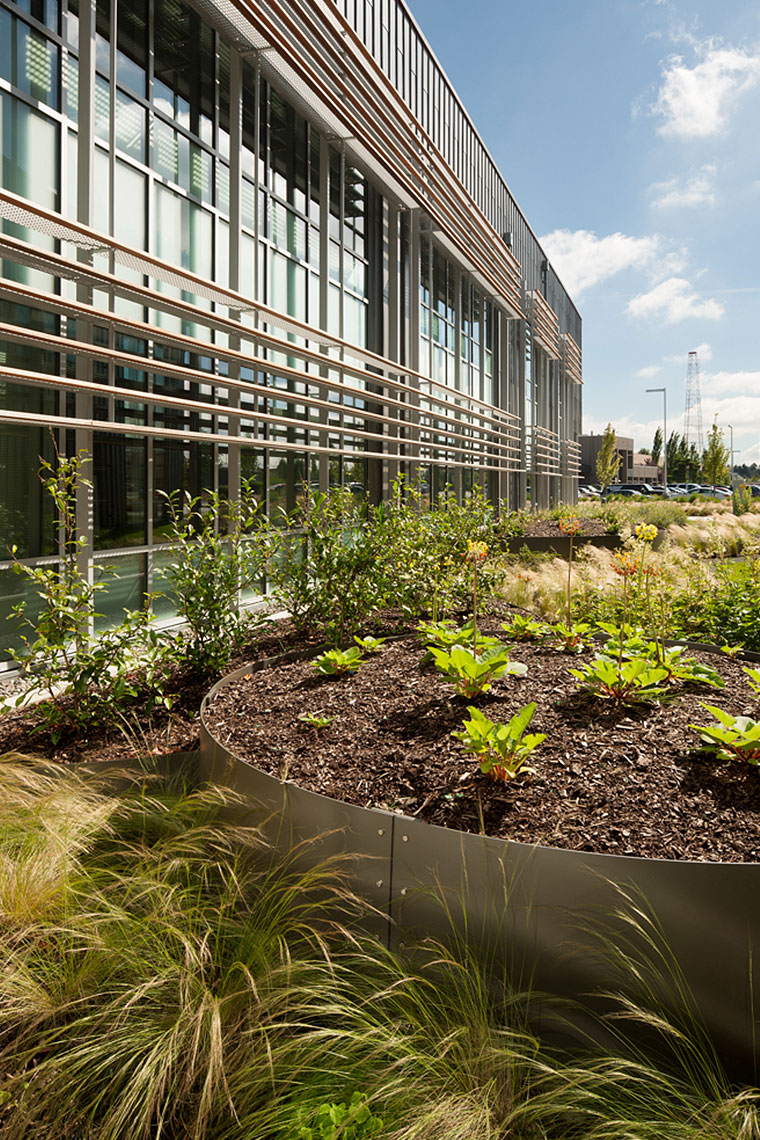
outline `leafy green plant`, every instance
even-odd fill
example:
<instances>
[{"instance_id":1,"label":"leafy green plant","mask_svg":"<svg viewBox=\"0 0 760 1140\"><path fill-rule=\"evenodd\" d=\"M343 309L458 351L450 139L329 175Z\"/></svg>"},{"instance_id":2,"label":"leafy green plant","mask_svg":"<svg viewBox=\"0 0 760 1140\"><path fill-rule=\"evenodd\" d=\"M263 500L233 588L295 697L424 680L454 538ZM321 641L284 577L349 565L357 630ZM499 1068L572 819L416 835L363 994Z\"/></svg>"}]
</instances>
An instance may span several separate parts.
<instances>
[{"instance_id":1,"label":"leafy green plant","mask_svg":"<svg viewBox=\"0 0 760 1140\"><path fill-rule=\"evenodd\" d=\"M289 514L281 510L280 526L269 526L267 571L269 584L276 599L287 609L296 628L303 632L321 631L336 644L356 632L371 613L385 601L386 587L381 561L384 550L382 511L371 511L347 489L337 488L327 493L314 492L304 484L300 506Z\"/></svg>"},{"instance_id":2,"label":"leafy green plant","mask_svg":"<svg viewBox=\"0 0 760 1140\"><path fill-rule=\"evenodd\" d=\"M546 638L550 627L544 622L525 615L518 614L513 616L510 620L501 624L502 629L510 639L517 641L540 641Z\"/></svg>"},{"instance_id":3,"label":"leafy green plant","mask_svg":"<svg viewBox=\"0 0 760 1140\"><path fill-rule=\"evenodd\" d=\"M478 486L460 503L452 492L443 493L432 506L421 486L400 479L395 481L390 499L377 509L377 518L381 521L382 541L378 564L384 576L387 603L400 609L407 621L429 614L434 621L471 598L472 586L467 559L468 543L487 543L492 540L496 521L495 510ZM478 574L481 599L492 592L501 572L494 562L479 566Z\"/></svg>"},{"instance_id":4,"label":"leafy green plant","mask_svg":"<svg viewBox=\"0 0 760 1140\"><path fill-rule=\"evenodd\" d=\"M471 718L464 722L464 731L455 731L451 734L463 742L466 751L471 752L479 759L481 772L492 780L505 782L524 772L534 771L526 766L527 758L534 749L547 738L544 734L525 734L526 729L533 717L536 707L534 702L524 707L505 724L493 722L474 706L467 707Z\"/></svg>"},{"instance_id":5,"label":"leafy green plant","mask_svg":"<svg viewBox=\"0 0 760 1140\"><path fill-rule=\"evenodd\" d=\"M707 685L714 688L725 688L725 683L718 673L712 666L698 662L692 658L684 656L685 650L683 646L673 646L665 647L658 643L651 643L649 647L649 656L652 661L666 670L666 683L677 681Z\"/></svg>"},{"instance_id":6,"label":"leafy green plant","mask_svg":"<svg viewBox=\"0 0 760 1140\"><path fill-rule=\"evenodd\" d=\"M586 643L586 635L591 631L591 624L584 622L576 622L568 624L562 622L558 622L549 627L551 633L554 637L559 648L565 653L581 653Z\"/></svg>"},{"instance_id":7,"label":"leafy green plant","mask_svg":"<svg viewBox=\"0 0 760 1140\"><path fill-rule=\"evenodd\" d=\"M754 692L760 696L760 669L755 669L748 667L743 667L743 670L747 676L750 687Z\"/></svg>"},{"instance_id":8,"label":"leafy green plant","mask_svg":"<svg viewBox=\"0 0 760 1140\"><path fill-rule=\"evenodd\" d=\"M344 650L337 648L326 651L315 659L313 663L314 668L321 674L327 676L343 675L357 672L363 662L363 652L358 646L352 646Z\"/></svg>"},{"instance_id":9,"label":"leafy green plant","mask_svg":"<svg viewBox=\"0 0 760 1140\"><path fill-rule=\"evenodd\" d=\"M471 698L479 695L489 689L494 681L506 675L523 676L527 671L527 665L510 661L508 647L499 645L485 649L480 655L461 645L455 645L449 650L432 648L431 651L437 670L455 686L458 695Z\"/></svg>"},{"instance_id":10,"label":"leafy green plant","mask_svg":"<svg viewBox=\"0 0 760 1140\"><path fill-rule=\"evenodd\" d=\"M603 697L611 700L617 706L643 701L654 701L666 695L667 672L664 668L653 666L648 658L638 657L615 659L605 654L599 654L590 662L570 671L583 685Z\"/></svg>"},{"instance_id":11,"label":"leafy green plant","mask_svg":"<svg viewBox=\"0 0 760 1140\"><path fill-rule=\"evenodd\" d=\"M662 641L648 639L640 630L625 625L621 630L610 623L599 623L599 628L610 635L601 652L611 657L617 657L621 660L646 659L652 666L665 670L665 684L677 681L709 685L714 688L722 688L726 685L719 674L712 666L698 662L693 658L684 656L686 647L679 645L665 646Z\"/></svg>"},{"instance_id":12,"label":"leafy green plant","mask_svg":"<svg viewBox=\"0 0 760 1140\"><path fill-rule=\"evenodd\" d=\"M251 483L243 483L239 501L231 502L210 491L196 497L162 494L169 516L168 541L172 544L169 564L165 570L166 582L165 596L171 600L184 623L182 649L190 670L200 674L217 673L225 668L258 619L239 613L240 592L256 585L262 578L265 556L259 519L260 509Z\"/></svg>"},{"instance_id":13,"label":"leafy green plant","mask_svg":"<svg viewBox=\"0 0 760 1140\"><path fill-rule=\"evenodd\" d=\"M718 726L690 724L690 728L699 733L703 743L702 750L712 752L722 759L739 759L755 766L760 765L760 722L746 716L734 716L717 707L700 702L704 708L714 716L719 723Z\"/></svg>"},{"instance_id":14,"label":"leafy green plant","mask_svg":"<svg viewBox=\"0 0 760 1140\"><path fill-rule=\"evenodd\" d=\"M433 649L440 649L449 651L455 646L465 646L475 652L475 631L472 619L460 626L447 618L437 622L421 622L416 628L419 641L427 648L419 663L424 666L433 661ZM477 641L477 655L479 656L488 651L504 647L500 639L491 636L480 634Z\"/></svg>"},{"instance_id":15,"label":"leafy green plant","mask_svg":"<svg viewBox=\"0 0 760 1140\"><path fill-rule=\"evenodd\" d=\"M322 1103L316 1112L299 1121L296 1131L292 1134L293 1140L366 1140L379 1134L383 1128L383 1119L372 1113L366 1094L355 1090L348 1103Z\"/></svg>"},{"instance_id":16,"label":"leafy green plant","mask_svg":"<svg viewBox=\"0 0 760 1140\"><path fill-rule=\"evenodd\" d=\"M298 719L303 723L317 730L320 730L328 726L335 718L315 712L307 712L299 715Z\"/></svg>"},{"instance_id":17,"label":"leafy green plant","mask_svg":"<svg viewBox=\"0 0 760 1140\"><path fill-rule=\"evenodd\" d=\"M93 631L97 614L95 604L98 591L105 589L106 581L92 582L82 564L87 539L77 535L76 502L79 489L92 486L82 471L90 460L84 452L72 457L61 456L56 447L54 463L42 460L40 479L55 508L58 520L60 557L55 565L30 566L20 561L12 547L13 571L29 580L41 603L35 620L28 617L24 600L14 607L14 614L21 624L20 639L23 648L10 651L43 698L36 703L37 731L46 732L56 744L68 730L88 734L93 728L117 723L125 703L141 698L149 712L159 706L170 707L172 698L166 692L174 659L173 640L156 630L145 610L126 614L123 624L96 636ZM28 699L25 691L12 702L17 708ZM103 578L114 577L113 571L105 570Z\"/></svg>"},{"instance_id":18,"label":"leafy green plant","mask_svg":"<svg viewBox=\"0 0 760 1140\"><path fill-rule=\"evenodd\" d=\"M370 636L361 637L355 636L354 640L357 646L361 649L363 653L371 655L378 654L387 639Z\"/></svg>"},{"instance_id":19,"label":"leafy green plant","mask_svg":"<svg viewBox=\"0 0 760 1140\"><path fill-rule=\"evenodd\" d=\"M744 652L744 648L743 644L730 644L726 643L720 646L720 652L731 659L733 659L739 656Z\"/></svg>"},{"instance_id":20,"label":"leafy green plant","mask_svg":"<svg viewBox=\"0 0 760 1140\"><path fill-rule=\"evenodd\" d=\"M751 489L745 484L741 484L733 488L732 495L732 508L734 515L739 516L745 514L751 510L753 499Z\"/></svg>"}]
</instances>

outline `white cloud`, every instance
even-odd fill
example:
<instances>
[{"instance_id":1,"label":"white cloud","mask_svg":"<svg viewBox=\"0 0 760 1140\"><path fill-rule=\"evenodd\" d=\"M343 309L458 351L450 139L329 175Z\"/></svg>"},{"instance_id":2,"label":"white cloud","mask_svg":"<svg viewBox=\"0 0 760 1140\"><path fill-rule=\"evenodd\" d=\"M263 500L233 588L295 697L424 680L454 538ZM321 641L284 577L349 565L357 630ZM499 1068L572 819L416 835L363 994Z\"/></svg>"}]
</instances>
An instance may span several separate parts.
<instances>
[{"instance_id":1,"label":"white cloud","mask_svg":"<svg viewBox=\"0 0 760 1140\"><path fill-rule=\"evenodd\" d=\"M693 67L686 66L681 56L671 56L663 67L662 82L652 111L664 120L658 129L661 134L689 138L706 137L716 134L725 126L729 112L740 97L760 80L760 52L751 53L741 49L717 47L709 41L701 47L702 60Z\"/></svg>"},{"instance_id":2,"label":"white cloud","mask_svg":"<svg viewBox=\"0 0 760 1140\"><path fill-rule=\"evenodd\" d=\"M701 365L712 358L712 350L709 344L704 342L693 349L690 348L680 353L667 355L662 358L664 363L673 364L681 364L685 367L687 363L687 359L689 351L696 351Z\"/></svg>"},{"instance_id":3,"label":"white cloud","mask_svg":"<svg viewBox=\"0 0 760 1140\"><path fill-rule=\"evenodd\" d=\"M661 370L661 366L657 365L650 366L647 366L640 369L634 374L637 378L641 378L646 379L651 378L659 374Z\"/></svg>"},{"instance_id":4,"label":"white cloud","mask_svg":"<svg viewBox=\"0 0 760 1140\"><path fill-rule=\"evenodd\" d=\"M760 371L742 371L732 372L721 371L714 373L705 373L701 375L703 393L710 396L731 395L741 398L760 396ZM742 421L742 427L746 426Z\"/></svg>"},{"instance_id":5,"label":"white cloud","mask_svg":"<svg viewBox=\"0 0 760 1140\"><path fill-rule=\"evenodd\" d=\"M654 196L652 204L655 209L663 209L678 207L713 206L716 201L714 178L717 168L715 164L706 164L697 171L680 180L677 178L652 184L650 191Z\"/></svg>"},{"instance_id":6,"label":"white cloud","mask_svg":"<svg viewBox=\"0 0 760 1140\"><path fill-rule=\"evenodd\" d=\"M616 233L599 238L594 232L585 230L571 231L565 229L555 231L539 239L553 266L570 294L576 296L593 286L627 268L647 266L653 260L659 248L659 237L653 236L640 238Z\"/></svg>"},{"instance_id":7,"label":"white cloud","mask_svg":"<svg viewBox=\"0 0 760 1140\"><path fill-rule=\"evenodd\" d=\"M584 415L583 420L583 434L603 434L609 421L619 436L626 438L633 438L635 448L651 446L657 428L662 428L662 417L656 415L647 421L636 419L630 416L608 417L603 420ZM673 430L680 432L682 428L682 416L678 415L668 419L668 434ZM656 408L661 408L661 397L653 395L645 397Z\"/></svg>"},{"instance_id":8,"label":"white cloud","mask_svg":"<svg viewBox=\"0 0 760 1140\"><path fill-rule=\"evenodd\" d=\"M702 300L693 290L689 280L677 277L671 277L661 282L648 292L637 295L629 301L627 308L628 313L636 317L660 317L667 323L676 323L688 318L699 318L705 320L717 320L723 316L724 307L714 299Z\"/></svg>"}]
</instances>

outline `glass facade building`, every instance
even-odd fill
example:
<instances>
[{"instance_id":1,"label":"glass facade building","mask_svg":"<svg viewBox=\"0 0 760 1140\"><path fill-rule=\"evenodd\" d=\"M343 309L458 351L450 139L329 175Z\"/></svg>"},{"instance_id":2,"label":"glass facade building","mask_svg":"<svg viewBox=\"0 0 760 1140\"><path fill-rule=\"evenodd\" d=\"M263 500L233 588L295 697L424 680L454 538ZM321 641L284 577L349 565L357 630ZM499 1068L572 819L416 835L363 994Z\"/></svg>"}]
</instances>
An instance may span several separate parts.
<instances>
[{"instance_id":1,"label":"glass facade building","mask_svg":"<svg viewBox=\"0 0 760 1140\"><path fill-rule=\"evenodd\" d=\"M36 471L54 447L91 456L90 481L78 506L88 568L117 567L100 605L109 621L159 587L166 560L166 493L212 489L235 497L242 479L252 479L269 512L293 508L303 482L324 490L341 483L377 502L400 473L419 481L432 500L447 486L463 496L476 484L510 506L574 499L579 465L582 322L475 129L402 0L27 0L0 0L0 615L7 616L25 581L11 572L10 547L26 560L56 560L56 529Z\"/></svg>"}]
</instances>

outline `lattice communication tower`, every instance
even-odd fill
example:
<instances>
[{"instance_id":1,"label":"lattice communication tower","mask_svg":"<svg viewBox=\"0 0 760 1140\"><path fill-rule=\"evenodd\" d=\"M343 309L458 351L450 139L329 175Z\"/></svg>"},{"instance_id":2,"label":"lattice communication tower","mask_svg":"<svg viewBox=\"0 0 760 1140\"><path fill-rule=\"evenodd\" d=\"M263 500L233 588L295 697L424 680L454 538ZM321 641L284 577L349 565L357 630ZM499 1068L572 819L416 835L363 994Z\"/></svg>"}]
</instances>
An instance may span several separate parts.
<instances>
[{"instance_id":1,"label":"lattice communication tower","mask_svg":"<svg viewBox=\"0 0 760 1140\"><path fill-rule=\"evenodd\" d=\"M686 384L684 424L683 436L687 445L696 444L698 456L702 456L704 449L701 406L701 389L698 356L697 351L689 351L688 358Z\"/></svg>"}]
</instances>

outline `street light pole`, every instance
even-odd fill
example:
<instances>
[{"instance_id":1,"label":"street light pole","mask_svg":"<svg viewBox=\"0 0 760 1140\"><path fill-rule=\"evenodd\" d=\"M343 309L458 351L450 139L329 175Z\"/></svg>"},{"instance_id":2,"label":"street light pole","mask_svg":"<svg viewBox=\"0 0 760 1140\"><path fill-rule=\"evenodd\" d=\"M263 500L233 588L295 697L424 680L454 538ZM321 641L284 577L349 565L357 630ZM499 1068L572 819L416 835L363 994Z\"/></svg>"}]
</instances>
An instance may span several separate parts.
<instances>
[{"instance_id":1,"label":"street light pole","mask_svg":"<svg viewBox=\"0 0 760 1140\"><path fill-rule=\"evenodd\" d=\"M665 387L645 389L647 393L656 392L661 392L663 396L663 485L665 493L667 493L668 479L667 452L667 444L668 440L667 433L667 412L666 391Z\"/></svg>"},{"instance_id":2,"label":"street light pole","mask_svg":"<svg viewBox=\"0 0 760 1140\"><path fill-rule=\"evenodd\" d=\"M730 431L730 483L732 490L734 485L733 472L734 464L733 459L734 455L733 440L733 425L727 424Z\"/></svg>"}]
</instances>

